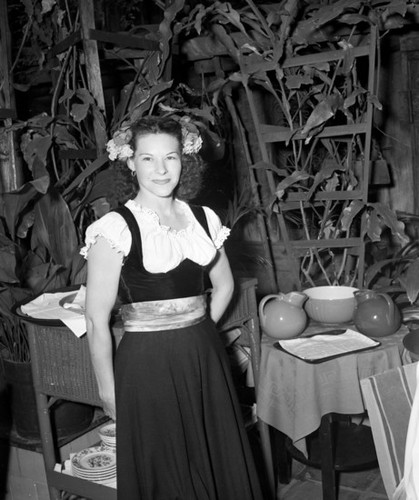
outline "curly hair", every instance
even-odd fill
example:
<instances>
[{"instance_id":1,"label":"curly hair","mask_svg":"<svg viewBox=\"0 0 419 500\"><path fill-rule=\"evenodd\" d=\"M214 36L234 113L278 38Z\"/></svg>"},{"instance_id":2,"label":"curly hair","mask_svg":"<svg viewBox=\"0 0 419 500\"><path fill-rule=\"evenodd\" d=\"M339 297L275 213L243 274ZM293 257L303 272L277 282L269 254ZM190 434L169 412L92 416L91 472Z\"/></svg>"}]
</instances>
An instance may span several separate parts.
<instances>
[{"instance_id":1,"label":"curly hair","mask_svg":"<svg viewBox=\"0 0 419 500\"><path fill-rule=\"evenodd\" d=\"M176 189L175 193L177 197L185 201L195 199L202 187L203 180L203 176L206 166L203 160L199 154L189 154L181 153L181 159L182 169L179 183ZM131 137L129 144L135 152L138 137L151 134L167 134L173 137L178 141L180 150L182 150L182 128L179 122L169 117L147 116L139 119L130 126Z\"/></svg>"}]
</instances>

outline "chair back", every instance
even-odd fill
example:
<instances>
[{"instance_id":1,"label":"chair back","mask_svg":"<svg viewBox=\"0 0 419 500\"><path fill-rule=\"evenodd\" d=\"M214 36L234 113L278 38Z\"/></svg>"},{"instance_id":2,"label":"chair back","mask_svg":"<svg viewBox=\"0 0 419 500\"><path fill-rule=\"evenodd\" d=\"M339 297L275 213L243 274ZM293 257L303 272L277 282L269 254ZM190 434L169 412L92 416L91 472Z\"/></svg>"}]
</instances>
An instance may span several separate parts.
<instances>
[{"instance_id":1,"label":"chair back","mask_svg":"<svg viewBox=\"0 0 419 500\"><path fill-rule=\"evenodd\" d=\"M377 374L361 380L361 387L365 405L370 422L380 470L387 495L391 499L398 485L402 479L404 471L405 446L411 411L416 388L416 377L417 363L413 363Z\"/></svg>"}]
</instances>

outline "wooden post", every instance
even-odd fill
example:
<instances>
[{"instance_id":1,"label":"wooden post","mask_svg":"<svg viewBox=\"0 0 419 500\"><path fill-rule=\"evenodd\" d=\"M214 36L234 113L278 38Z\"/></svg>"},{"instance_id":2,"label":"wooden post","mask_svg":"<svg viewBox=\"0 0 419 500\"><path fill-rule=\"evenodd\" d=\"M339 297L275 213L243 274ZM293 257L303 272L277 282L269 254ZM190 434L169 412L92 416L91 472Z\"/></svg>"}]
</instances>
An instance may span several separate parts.
<instances>
[{"instance_id":1,"label":"wooden post","mask_svg":"<svg viewBox=\"0 0 419 500\"><path fill-rule=\"evenodd\" d=\"M0 0L0 66L3 70L2 75L3 80L0 92L0 109L3 108L4 112L4 125L9 128L12 124L12 115L16 113L15 108L15 101L12 83L12 76L10 72L11 46L11 40L10 31L8 23L7 0ZM17 153L18 146L16 142L16 137L14 132L11 131L0 134L0 191L9 192L17 189L21 185L23 176L21 159Z\"/></svg>"},{"instance_id":2,"label":"wooden post","mask_svg":"<svg viewBox=\"0 0 419 500\"><path fill-rule=\"evenodd\" d=\"M100 154L105 150L107 139L108 141L105 125L106 112L99 57L97 45L96 41L90 39L90 30L95 29L94 6L93 0L79 0L79 7L85 59L85 63L88 81L89 89L97 104L101 113L103 114L103 119L99 116L93 116L93 123L96 142L97 153Z\"/></svg>"}]
</instances>

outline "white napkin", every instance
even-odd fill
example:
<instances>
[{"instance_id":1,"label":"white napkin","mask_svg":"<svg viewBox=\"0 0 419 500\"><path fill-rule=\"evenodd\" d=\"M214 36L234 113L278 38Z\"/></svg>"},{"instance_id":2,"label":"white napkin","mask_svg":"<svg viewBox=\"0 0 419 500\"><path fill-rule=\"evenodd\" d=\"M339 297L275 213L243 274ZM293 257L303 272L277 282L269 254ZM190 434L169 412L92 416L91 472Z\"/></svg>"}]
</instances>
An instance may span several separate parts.
<instances>
[{"instance_id":1,"label":"white napkin","mask_svg":"<svg viewBox=\"0 0 419 500\"><path fill-rule=\"evenodd\" d=\"M83 312L85 308L81 308L80 298L85 294L85 287L81 286L76 296L77 303L77 307L80 307L80 312L66 308L60 305L60 301L66 297L73 295L77 291L67 292L44 293L32 301L24 305L20 308L23 313L34 318L41 319L46 319L61 320L77 337L81 337L86 331L86 322Z\"/></svg>"}]
</instances>

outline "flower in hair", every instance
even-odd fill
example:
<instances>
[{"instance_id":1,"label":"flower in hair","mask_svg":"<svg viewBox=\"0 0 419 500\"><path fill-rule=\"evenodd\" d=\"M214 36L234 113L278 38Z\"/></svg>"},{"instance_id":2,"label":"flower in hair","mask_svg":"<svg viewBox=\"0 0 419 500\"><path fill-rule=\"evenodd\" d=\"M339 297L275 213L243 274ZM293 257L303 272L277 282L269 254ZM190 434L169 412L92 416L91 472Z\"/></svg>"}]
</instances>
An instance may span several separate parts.
<instances>
[{"instance_id":1,"label":"flower in hair","mask_svg":"<svg viewBox=\"0 0 419 500\"><path fill-rule=\"evenodd\" d=\"M118 130L113 134L113 138L107 143L106 147L109 157L109 159L113 161L117 159L120 160L125 160L133 156L134 152L129 143L132 138L132 133L130 128L126 127L126 128Z\"/></svg>"},{"instance_id":2,"label":"flower in hair","mask_svg":"<svg viewBox=\"0 0 419 500\"><path fill-rule=\"evenodd\" d=\"M198 132L194 132L185 127L182 127L182 139L183 145L182 152L185 154L195 154L199 152L202 146L203 142L202 138Z\"/></svg>"}]
</instances>

